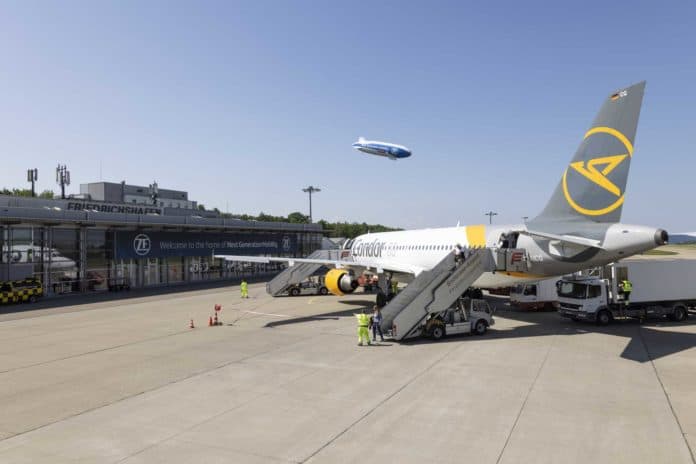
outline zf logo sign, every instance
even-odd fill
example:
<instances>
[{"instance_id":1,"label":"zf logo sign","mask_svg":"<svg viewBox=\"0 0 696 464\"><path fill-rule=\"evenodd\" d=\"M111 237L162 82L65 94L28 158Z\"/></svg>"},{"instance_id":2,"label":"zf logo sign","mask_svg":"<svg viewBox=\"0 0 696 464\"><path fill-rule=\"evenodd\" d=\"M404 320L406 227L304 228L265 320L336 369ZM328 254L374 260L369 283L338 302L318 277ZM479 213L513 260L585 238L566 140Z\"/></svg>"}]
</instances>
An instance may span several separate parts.
<instances>
[{"instance_id":1,"label":"zf logo sign","mask_svg":"<svg viewBox=\"0 0 696 464\"><path fill-rule=\"evenodd\" d=\"M620 132L614 129L606 127L594 127L585 134L584 141L596 134L608 134L621 143L623 153L602 155L585 161L579 161L571 163L564 173L562 180L563 193L570 206L579 213L591 216L599 216L607 214L619 208L624 203L624 193L610 178L610 174L626 160L632 156L633 147L630 141ZM581 201L573 197L572 191L583 191L583 197ZM569 178L573 179L575 188L569 187ZM591 182L593 188L588 189L585 182ZM583 201L595 204L579 204Z\"/></svg>"},{"instance_id":2,"label":"zf logo sign","mask_svg":"<svg viewBox=\"0 0 696 464\"><path fill-rule=\"evenodd\" d=\"M133 243L133 247L136 254L140 256L145 256L150 252L151 248L151 240L147 235L143 234L138 234L134 239Z\"/></svg>"}]
</instances>

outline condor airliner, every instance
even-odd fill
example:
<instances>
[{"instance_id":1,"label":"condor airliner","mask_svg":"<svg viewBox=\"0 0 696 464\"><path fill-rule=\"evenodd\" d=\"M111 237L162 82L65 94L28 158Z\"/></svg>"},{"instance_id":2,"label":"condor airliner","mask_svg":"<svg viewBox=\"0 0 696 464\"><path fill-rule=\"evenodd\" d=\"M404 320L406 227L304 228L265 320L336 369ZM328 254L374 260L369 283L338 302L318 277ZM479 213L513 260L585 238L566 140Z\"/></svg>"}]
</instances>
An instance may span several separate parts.
<instances>
[{"instance_id":1,"label":"condor airliner","mask_svg":"<svg viewBox=\"0 0 696 464\"><path fill-rule=\"evenodd\" d=\"M524 250L527 272L487 272L476 280L472 286L479 288L492 288L511 285L526 281L536 281L606 264L665 244L669 240L666 230L653 227L620 223L629 169L634 152L634 143L645 84L642 82L613 93L607 97L592 124L585 134L574 156L560 175L560 180L548 203L538 216L524 224L493 226L480 225L367 234L346 243L340 260L274 258L216 255L227 260L260 262L281 261L291 264L304 262L324 264L333 268L326 275L325 285L334 294L341 295L352 292L357 286L357 275L365 270L391 275L406 283L425 270L431 269L459 244L466 247L516 248Z\"/></svg>"}]
</instances>

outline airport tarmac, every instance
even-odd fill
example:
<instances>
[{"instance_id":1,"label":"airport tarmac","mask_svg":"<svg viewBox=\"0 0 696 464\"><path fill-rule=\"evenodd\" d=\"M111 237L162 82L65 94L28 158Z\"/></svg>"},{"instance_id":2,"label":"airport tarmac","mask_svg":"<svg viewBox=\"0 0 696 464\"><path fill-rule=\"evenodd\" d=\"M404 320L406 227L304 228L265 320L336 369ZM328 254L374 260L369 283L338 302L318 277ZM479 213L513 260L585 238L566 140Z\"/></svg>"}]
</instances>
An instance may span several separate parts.
<instances>
[{"instance_id":1,"label":"airport tarmac","mask_svg":"<svg viewBox=\"0 0 696 464\"><path fill-rule=\"evenodd\" d=\"M440 342L384 343L358 348L354 314L373 301L373 296L270 298L261 284L252 284L248 301L239 299L238 287L201 290L0 315L0 463L263 463L410 462L543 463L692 462L696 424L696 316L689 323L651 322L642 326L631 321L602 328L561 319L556 313L526 313L508 308L497 298L496 326L484 337L456 336ZM215 303L223 304L222 327L206 327ZM187 328L192 317L197 328Z\"/></svg>"}]
</instances>

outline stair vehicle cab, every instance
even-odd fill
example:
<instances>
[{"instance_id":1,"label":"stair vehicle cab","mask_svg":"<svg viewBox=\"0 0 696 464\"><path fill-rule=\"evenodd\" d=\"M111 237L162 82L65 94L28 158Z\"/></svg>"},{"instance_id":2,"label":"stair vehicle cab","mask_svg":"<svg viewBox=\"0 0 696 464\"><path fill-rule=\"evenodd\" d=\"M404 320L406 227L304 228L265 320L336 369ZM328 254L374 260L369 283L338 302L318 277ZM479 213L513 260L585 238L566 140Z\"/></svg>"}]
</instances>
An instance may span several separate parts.
<instances>
[{"instance_id":1,"label":"stair vehicle cab","mask_svg":"<svg viewBox=\"0 0 696 464\"><path fill-rule=\"evenodd\" d=\"M329 292L327 288L323 283L310 279L305 281L295 284L290 285L286 290L288 295L292 296L307 295L327 295Z\"/></svg>"},{"instance_id":2,"label":"stair vehicle cab","mask_svg":"<svg viewBox=\"0 0 696 464\"><path fill-rule=\"evenodd\" d=\"M488 328L494 324L493 311L487 301L480 299L475 299L460 297L452 307L440 312L429 314L421 328L422 334L427 337L438 340L442 338L446 335L463 334L467 334L472 333L477 335L481 335L485 334Z\"/></svg>"}]
</instances>

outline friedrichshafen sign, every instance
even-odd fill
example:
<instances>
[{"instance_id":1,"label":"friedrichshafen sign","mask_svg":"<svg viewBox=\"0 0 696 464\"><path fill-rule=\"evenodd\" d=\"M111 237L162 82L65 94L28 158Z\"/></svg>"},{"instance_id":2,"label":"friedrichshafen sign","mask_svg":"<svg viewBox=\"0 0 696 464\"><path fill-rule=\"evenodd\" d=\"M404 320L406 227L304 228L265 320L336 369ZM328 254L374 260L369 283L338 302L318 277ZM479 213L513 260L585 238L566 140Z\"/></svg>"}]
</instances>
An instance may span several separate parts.
<instances>
[{"instance_id":1,"label":"friedrichshafen sign","mask_svg":"<svg viewBox=\"0 0 696 464\"><path fill-rule=\"evenodd\" d=\"M98 202L76 201L68 201L65 209L79 211L84 211L84 210L110 213L133 214L137 214L141 215L148 214L163 214L163 208L148 205L130 204L115 204Z\"/></svg>"}]
</instances>

